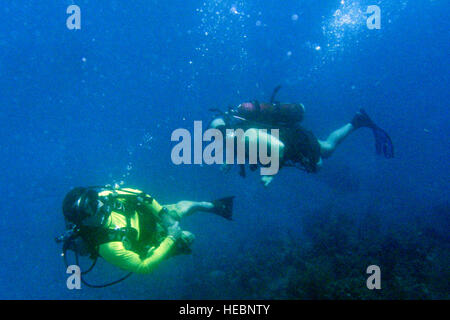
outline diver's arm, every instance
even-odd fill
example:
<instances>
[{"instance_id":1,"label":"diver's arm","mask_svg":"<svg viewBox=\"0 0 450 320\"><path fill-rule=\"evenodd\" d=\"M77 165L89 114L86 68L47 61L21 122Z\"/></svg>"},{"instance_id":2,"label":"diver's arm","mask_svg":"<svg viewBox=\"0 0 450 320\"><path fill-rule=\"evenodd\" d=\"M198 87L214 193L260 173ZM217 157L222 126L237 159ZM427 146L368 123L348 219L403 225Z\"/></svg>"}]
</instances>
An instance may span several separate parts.
<instances>
[{"instance_id":1,"label":"diver's arm","mask_svg":"<svg viewBox=\"0 0 450 320\"><path fill-rule=\"evenodd\" d=\"M141 259L139 255L132 251L125 249L122 242L118 241L111 242L100 245L99 250L100 255L108 262L122 269L132 272L142 274L146 274L150 273L160 264L170 251L176 242L175 237L169 236L162 241L158 247L151 252L151 255L144 259Z\"/></svg>"}]
</instances>

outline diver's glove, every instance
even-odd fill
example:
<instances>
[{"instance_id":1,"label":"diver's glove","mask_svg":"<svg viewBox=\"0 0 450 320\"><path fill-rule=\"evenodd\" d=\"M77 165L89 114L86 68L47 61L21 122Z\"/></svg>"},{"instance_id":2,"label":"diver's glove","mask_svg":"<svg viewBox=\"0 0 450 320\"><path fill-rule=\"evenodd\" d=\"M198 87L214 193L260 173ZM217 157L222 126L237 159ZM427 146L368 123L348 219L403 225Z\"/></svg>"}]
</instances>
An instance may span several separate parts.
<instances>
[{"instance_id":1,"label":"diver's glove","mask_svg":"<svg viewBox=\"0 0 450 320\"><path fill-rule=\"evenodd\" d=\"M191 254L192 252L191 246L195 239L195 235L188 231L182 231L181 234L180 238L176 241L175 246L173 251L172 249L171 255L173 256L185 254Z\"/></svg>"},{"instance_id":2,"label":"diver's glove","mask_svg":"<svg viewBox=\"0 0 450 320\"><path fill-rule=\"evenodd\" d=\"M188 231L182 231L180 238L178 242L178 247L184 249L181 251L186 252L191 252L191 246L193 243L195 239L195 235L192 233Z\"/></svg>"}]
</instances>

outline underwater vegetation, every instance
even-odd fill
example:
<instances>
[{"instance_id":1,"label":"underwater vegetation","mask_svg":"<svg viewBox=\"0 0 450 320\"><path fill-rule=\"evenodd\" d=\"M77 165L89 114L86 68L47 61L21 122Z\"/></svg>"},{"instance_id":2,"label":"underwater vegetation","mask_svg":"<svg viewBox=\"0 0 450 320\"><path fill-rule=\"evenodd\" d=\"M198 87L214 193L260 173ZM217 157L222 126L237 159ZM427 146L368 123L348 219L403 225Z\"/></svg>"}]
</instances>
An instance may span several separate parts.
<instances>
[{"instance_id":1,"label":"underwater vegetation","mask_svg":"<svg viewBox=\"0 0 450 320\"><path fill-rule=\"evenodd\" d=\"M302 217L302 237L293 236L294 232L275 235L273 234L265 240L244 249L230 261L225 259L217 263L227 266L225 270L204 271L208 276L188 281L189 293L185 298L196 298L192 292L215 299L229 298L250 299L450 299L450 293L450 215L449 204L445 203L426 209L407 208L402 212L397 212L395 218L386 219L384 210L377 210L375 206L362 212L353 212L347 208L343 209L331 203L321 209L304 213ZM369 265L378 265L381 270L381 290L369 290L365 284L369 275L365 271Z\"/></svg>"}]
</instances>

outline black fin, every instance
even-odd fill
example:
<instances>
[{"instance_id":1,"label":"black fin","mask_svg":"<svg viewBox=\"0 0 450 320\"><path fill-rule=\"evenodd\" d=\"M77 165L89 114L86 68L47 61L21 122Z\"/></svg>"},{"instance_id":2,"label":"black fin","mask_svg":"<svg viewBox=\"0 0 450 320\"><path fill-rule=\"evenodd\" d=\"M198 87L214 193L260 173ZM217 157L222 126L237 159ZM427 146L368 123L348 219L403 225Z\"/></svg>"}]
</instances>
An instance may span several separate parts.
<instances>
[{"instance_id":1,"label":"black fin","mask_svg":"<svg viewBox=\"0 0 450 320\"><path fill-rule=\"evenodd\" d=\"M228 220L232 220L233 200L236 196L231 196L212 201L214 208L210 211Z\"/></svg>"},{"instance_id":2,"label":"black fin","mask_svg":"<svg viewBox=\"0 0 450 320\"><path fill-rule=\"evenodd\" d=\"M377 154L382 155L382 154L387 158L393 158L394 156L394 149L392 141L390 137L387 133L387 132L377 126L376 126L372 128L375 140L375 145Z\"/></svg>"},{"instance_id":3,"label":"black fin","mask_svg":"<svg viewBox=\"0 0 450 320\"><path fill-rule=\"evenodd\" d=\"M273 91L270 99L270 103L273 103L276 96L278 92L281 88L281 85L277 85L279 86L275 87Z\"/></svg>"},{"instance_id":4,"label":"black fin","mask_svg":"<svg viewBox=\"0 0 450 320\"><path fill-rule=\"evenodd\" d=\"M368 115L364 109L360 109L360 111L356 113L351 122L355 129L363 128L361 127L373 128L376 126L375 124Z\"/></svg>"},{"instance_id":5,"label":"black fin","mask_svg":"<svg viewBox=\"0 0 450 320\"><path fill-rule=\"evenodd\" d=\"M379 127L368 115L364 109L360 109L360 110L354 117L351 122L355 129L366 127L372 129L375 138L375 142L376 154L383 155L387 158L394 158L394 149L392 141L390 137L387 132Z\"/></svg>"}]
</instances>

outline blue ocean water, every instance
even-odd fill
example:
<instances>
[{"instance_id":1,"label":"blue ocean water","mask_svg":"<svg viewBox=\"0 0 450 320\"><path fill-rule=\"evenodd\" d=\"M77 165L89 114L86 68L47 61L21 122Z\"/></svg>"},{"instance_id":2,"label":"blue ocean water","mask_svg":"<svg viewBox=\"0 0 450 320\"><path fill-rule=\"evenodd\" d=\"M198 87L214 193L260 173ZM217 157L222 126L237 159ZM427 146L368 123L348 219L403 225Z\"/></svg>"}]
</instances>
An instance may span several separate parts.
<instances>
[{"instance_id":1,"label":"blue ocean water","mask_svg":"<svg viewBox=\"0 0 450 320\"><path fill-rule=\"evenodd\" d=\"M0 221L0 299L98 299L347 298L449 298L449 139L449 42L448 2L435 0L381 0L226 1L104 1L75 0L43 3L36 1L5 2L0 9L0 119L3 217ZM207 200L235 194L234 222L202 213L182 221L182 227L197 234L192 254L167 260L151 275L136 275L115 286L105 289L68 290L60 245L53 240L65 229L60 205L65 194L74 186L101 185L109 183L140 188L153 195L160 203L172 203L182 199ZM242 179L235 168L226 175L216 166L174 165L171 160L171 134L177 127L192 130L194 120L210 121L210 108L224 108L252 99L267 100L276 85L282 85L279 100L301 102L306 106L304 125L321 138L348 122L361 106L391 135L397 153L393 160L376 156L370 130L359 130L346 140L318 174L308 174L292 168L283 168L267 189L261 185L257 171ZM365 286L367 265L380 265L384 279L382 292L369 292ZM101 261L88 278L100 282L117 279L124 273ZM74 4L81 8L81 30L68 30L66 7ZM366 9L372 4L381 7L381 29L368 29Z\"/></svg>"}]
</instances>

